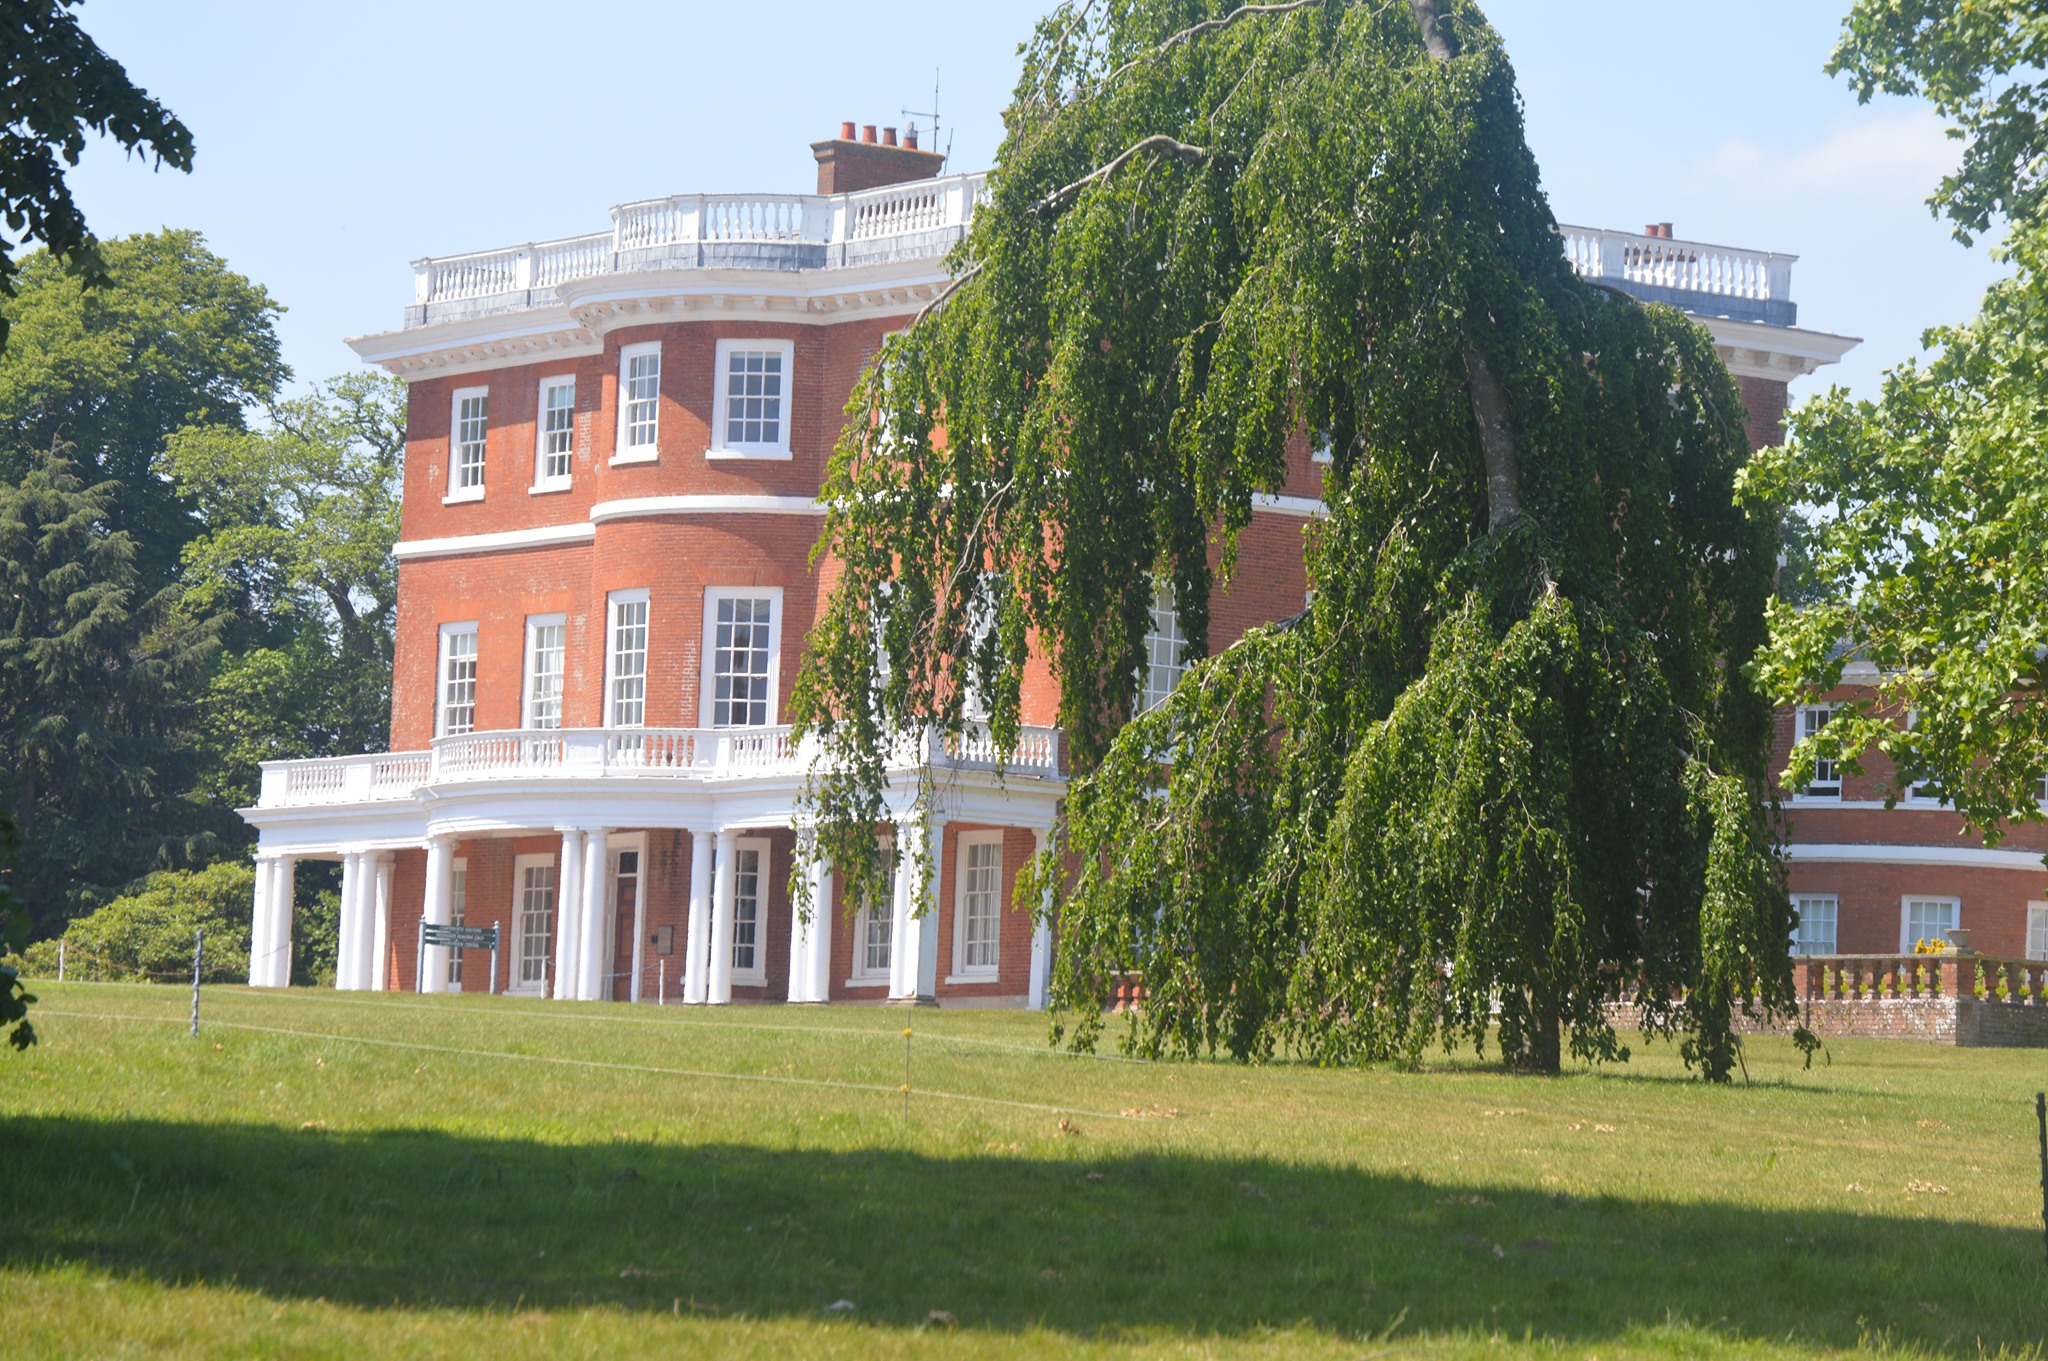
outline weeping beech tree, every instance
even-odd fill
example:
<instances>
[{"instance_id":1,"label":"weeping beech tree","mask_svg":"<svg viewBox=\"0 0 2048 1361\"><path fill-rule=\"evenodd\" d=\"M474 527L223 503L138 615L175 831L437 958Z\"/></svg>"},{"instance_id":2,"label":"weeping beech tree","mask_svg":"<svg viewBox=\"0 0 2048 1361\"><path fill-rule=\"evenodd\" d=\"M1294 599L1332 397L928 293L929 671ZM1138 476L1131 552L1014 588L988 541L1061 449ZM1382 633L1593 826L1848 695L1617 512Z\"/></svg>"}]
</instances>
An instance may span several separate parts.
<instances>
[{"instance_id":1,"label":"weeping beech tree","mask_svg":"<svg viewBox=\"0 0 2048 1361\"><path fill-rule=\"evenodd\" d=\"M946 291L885 347L855 392L827 479L824 554L840 573L797 686L797 720L827 751L811 781L821 845L858 893L880 885L886 759L900 734L986 718L1005 748L1017 736L1022 676L1049 667L1073 777L1060 828L1017 887L1020 902L1048 891L1060 929L1053 998L1071 1042L1094 1044L1116 981L1139 974L1147 991L1123 1041L1133 1053L1414 1061L1428 1044L1497 1041L1511 1064L1552 1072L1563 1055L1624 1058L1604 1004L1635 1002L1647 1032L1686 1035L1687 1058L1722 1079L1736 1059L1731 1014L1789 1011L1788 909L1767 807L1768 708L1744 677L1772 584L1776 529L1737 506L1732 484L1747 455L1738 394L1705 334L1679 314L1579 283L1566 261L1524 137L1511 69L1496 34L1465 0L1312 0L1234 7L1226 0L1075 0L1043 20L1027 48L1001 154ZM1329 450L1325 517L1304 535L1308 607L1209 656L1209 607L1259 493L1281 488L1285 444L1303 431ZM1156 589L1170 583L1194 665L1168 702L1134 718L1135 677Z\"/></svg>"}]
</instances>

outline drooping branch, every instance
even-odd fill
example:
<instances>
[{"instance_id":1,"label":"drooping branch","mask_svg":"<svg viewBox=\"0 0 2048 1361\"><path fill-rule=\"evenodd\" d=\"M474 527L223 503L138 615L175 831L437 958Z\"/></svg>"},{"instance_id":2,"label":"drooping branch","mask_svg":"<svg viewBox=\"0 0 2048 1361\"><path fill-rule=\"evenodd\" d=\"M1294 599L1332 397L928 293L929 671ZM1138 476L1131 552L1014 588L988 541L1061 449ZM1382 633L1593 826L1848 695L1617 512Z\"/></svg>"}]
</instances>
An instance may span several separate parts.
<instances>
[{"instance_id":1,"label":"drooping branch","mask_svg":"<svg viewBox=\"0 0 2048 1361\"><path fill-rule=\"evenodd\" d=\"M1108 162L1081 178L1051 192L1036 202L1030 210L1033 215L1042 217L1059 209L1091 183L1106 179L1137 156L1148 153L1167 156L1191 165L1207 165L1214 157L1214 153L1204 148L1181 142L1166 134L1155 134L1142 139Z\"/></svg>"},{"instance_id":2,"label":"drooping branch","mask_svg":"<svg viewBox=\"0 0 2048 1361\"><path fill-rule=\"evenodd\" d=\"M1153 48L1110 72L1096 89L1105 88L1133 69L1164 54L1173 48L1205 34L1228 28L1247 18L1282 15L1324 4L1326 0L1288 0L1284 3L1245 5L1222 17L1206 20L1178 31Z\"/></svg>"},{"instance_id":3,"label":"drooping branch","mask_svg":"<svg viewBox=\"0 0 2048 1361\"><path fill-rule=\"evenodd\" d=\"M1519 516L1519 459L1504 389L1483 350L1468 341L1464 357L1474 421L1478 430L1487 480L1490 531L1497 531ZM1449 64L1458 54L1453 40L1442 24L1435 0L1408 0L1429 55L1440 64Z\"/></svg>"},{"instance_id":4,"label":"drooping branch","mask_svg":"<svg viewBox=\"0 0 2048 1361\"><path fill-rule=\"evenodd\" d=\"M977 261L949 282L914 317L908 329L913 329L939 310L957 291L977 276L983 267L983 262Z\"/></svg>"},{"instance_id":5,"label":"drooping branch","mask_svg":"<svg viewBox=\"0 0 2048 1361\"><path fill-rule=\"evenodd\" d=\"M1458 55L1454 41L1444 29L1434 0L1409 0L1410 7L1419 25L1424 44L1431 57L1441 63L1448 63Z\"/></svg>"}]
</instances>

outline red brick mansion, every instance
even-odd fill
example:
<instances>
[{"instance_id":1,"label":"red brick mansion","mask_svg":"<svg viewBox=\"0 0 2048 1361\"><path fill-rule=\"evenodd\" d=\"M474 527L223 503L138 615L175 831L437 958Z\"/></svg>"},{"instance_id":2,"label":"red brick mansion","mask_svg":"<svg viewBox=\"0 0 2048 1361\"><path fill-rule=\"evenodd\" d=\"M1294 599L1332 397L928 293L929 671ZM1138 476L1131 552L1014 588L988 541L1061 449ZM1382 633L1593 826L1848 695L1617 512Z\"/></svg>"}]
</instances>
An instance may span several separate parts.
<instances>
[{"instance_id":1,"label":"red brick mansion","mask_svg":"<svg viewBox=\"0 0 2048 1361\"><path fill-rule=\"evenodd\" d=\"M940 175L941 156L852 125L817 145L815 195L682 195L614 207L609 227L590 235L418 262L403 328L351 343L410 387L390 752L267 764L251 821L260 834L251 984L282 987L289 979L294 863L338 859L343 867L337 977L341 989L497 990L559 998L683 1002L892 1000L971 1005L1042 1005L1054 937L1011 892L1017 871L1050 829L1065 781L1050 696L1026 689L1027 728L1001 779L987 738L929 742L899 753L895 847L934 874L899 873L892 901L845 903L826 864L809 869L822 911L806 926L791 910L787 883L805 833L798 810L808 760L784 722L802 648L835 570L808 557L821 525L816 497L850 387L887 332L901 327L945 285L944 260L975 212L981 175ZM1795 949L1888 948L1947 924L1977 927L1982 949L2048 951L2048 923L2028 903L2048 896L2037 850L1981 850L1936 806L1881 811L1863 781L1821 781L1793 802L1793 884L1808 922ZM1667 227L1644 234L1561 229L1579 272L1685 308L1711 331L1743 388L1755 441L1775 439L1789 380L1838 359L1854 341L1796 328L1788 257L1674 240ZM1238 579L1215 610L1216 645L1299 607L1305 587L1298 536L1320 509L1317 459L1304 441L1243 538ZM504 953L494 980L485 955L416 948L421 922L499 926ZM1144 688L1149 698L1169 690L1183 669L1171 600L1160 601ZM920 767L936 767L943 799L929 821L910 812Z\"/></svg>"}]
</instances>

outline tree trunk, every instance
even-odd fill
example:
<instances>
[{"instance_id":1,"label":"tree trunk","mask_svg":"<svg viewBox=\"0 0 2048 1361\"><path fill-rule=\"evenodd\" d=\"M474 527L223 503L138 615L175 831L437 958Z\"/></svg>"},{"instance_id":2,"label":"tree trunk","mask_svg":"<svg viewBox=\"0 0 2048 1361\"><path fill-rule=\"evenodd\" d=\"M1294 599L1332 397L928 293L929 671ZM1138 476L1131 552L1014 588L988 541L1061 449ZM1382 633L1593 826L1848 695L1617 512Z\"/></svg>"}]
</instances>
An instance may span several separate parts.
<instances>
[{"instance_id":1,"label":"tree trunk","mask_svg":"<svg viewBox=\"0 0 2048 1361\"><path fill-rule=\"evenodd\" d=\"M1489 532L1497 532L1519 516L1519 463L1504 391L1485 353L1468 339L1464 358L1473 415L1479 434L1487 480ZM1449 63L1458 55L1452 37L1443 27L1434 0L1409 0L1410 8L1418 24L1426 50L1439 63Z\"/></svg>"}]
</instances>

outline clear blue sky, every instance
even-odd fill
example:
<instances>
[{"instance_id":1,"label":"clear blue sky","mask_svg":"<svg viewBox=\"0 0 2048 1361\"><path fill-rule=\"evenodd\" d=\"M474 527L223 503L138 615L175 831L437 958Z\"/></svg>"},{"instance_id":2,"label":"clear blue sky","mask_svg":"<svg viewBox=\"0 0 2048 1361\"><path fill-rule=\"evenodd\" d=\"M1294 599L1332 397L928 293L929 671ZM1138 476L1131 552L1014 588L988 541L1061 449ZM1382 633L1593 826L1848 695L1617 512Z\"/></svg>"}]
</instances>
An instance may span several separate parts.
<instances>
[{"instance_id":1,"label":"clear blue sky","mask_svg":"<svg viewBox=\"0 0 2048 1361\"><path fill-rule=\"evenodd\" d=\"M92 149L73 178L95 229L105 236L169 225L198 228L233 266L264 284L290 309L279 327L298 378L331 376L356 364L342 337L395 328L411 295L410 259L602 229L612 203L680 191L809 191L815 178L808 142L833 134L841 120L899 124L901 108L929 109L935 69L954 169L983 168L994 155L1020 40L1053 0L608 4L392 2L281 4L244 0L86 0L84 27L195 131L195 173L156 173L104 146ZM1870 396L1883 369L1916 353L1925 326L1968 318L1995 269L1984 250L1958 247L1922 203L1956 153L1926 109L1895 100L1860 109L1843 83L1821 73L1848 0L1493 0L1484 7L1509 42L1553 209L1567 223L1628 228L1670 219L1681 237L1798 253L1792 284L1802 326L1865 338L1833 377Z\"/></svg>"}]
</instances>

